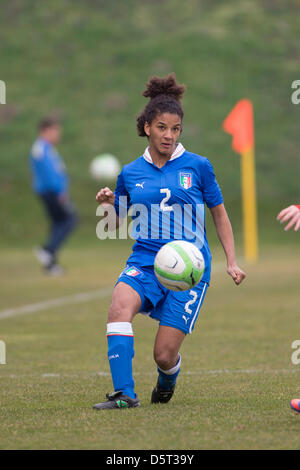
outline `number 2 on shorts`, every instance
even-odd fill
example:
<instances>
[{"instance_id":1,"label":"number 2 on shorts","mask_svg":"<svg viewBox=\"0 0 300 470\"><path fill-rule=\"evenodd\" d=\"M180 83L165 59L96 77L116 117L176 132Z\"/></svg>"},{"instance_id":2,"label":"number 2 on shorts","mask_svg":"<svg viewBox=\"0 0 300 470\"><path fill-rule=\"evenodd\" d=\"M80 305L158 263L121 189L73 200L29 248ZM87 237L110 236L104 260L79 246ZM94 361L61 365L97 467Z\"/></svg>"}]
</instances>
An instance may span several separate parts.
<instances>
[{"instance_id":1,"label":"number 2 on shorts","mask_svg":"<svg viewBox=\"0 0 300 470\"><path fill-rule=\"evenodd\" d=\"M190 294L194 297L186 303L184 309L186 313L191 314L192 314L192 310L188 307L196 302L198 295L195 291L191 290L190 289Z\"/></svg>"}]
</instances>

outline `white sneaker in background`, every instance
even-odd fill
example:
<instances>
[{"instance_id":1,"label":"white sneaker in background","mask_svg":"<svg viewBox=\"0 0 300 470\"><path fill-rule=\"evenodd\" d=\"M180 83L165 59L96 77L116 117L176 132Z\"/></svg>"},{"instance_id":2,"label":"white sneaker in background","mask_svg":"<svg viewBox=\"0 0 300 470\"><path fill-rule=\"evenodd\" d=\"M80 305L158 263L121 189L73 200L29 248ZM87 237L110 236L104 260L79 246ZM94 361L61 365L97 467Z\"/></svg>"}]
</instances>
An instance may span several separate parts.
<instances>
[{"instance_id":1,"label":"white sneaker in background","mask_svg":"<svg viewBox=\"0 0 300 470\"><path fill-rule=\"evenodd\" d=\"M46 274L54 277L58 277L63 275L64 273L64 269L58 264L53 264L45 268L45 272Z\"/></svg>"},{"instance_id":2,"label":"white sneaker in background","mask_svg":"<svg viewBox=\"0 0 300 470\"><path fill-rule=\"evenodd\" d=\"M37 247L36 249L35 247L34 253L36 257L42 266L46 267L51 265L52 262L53 264L53 255L48 251L41 247Z\"/></svg>"}]
</instances>

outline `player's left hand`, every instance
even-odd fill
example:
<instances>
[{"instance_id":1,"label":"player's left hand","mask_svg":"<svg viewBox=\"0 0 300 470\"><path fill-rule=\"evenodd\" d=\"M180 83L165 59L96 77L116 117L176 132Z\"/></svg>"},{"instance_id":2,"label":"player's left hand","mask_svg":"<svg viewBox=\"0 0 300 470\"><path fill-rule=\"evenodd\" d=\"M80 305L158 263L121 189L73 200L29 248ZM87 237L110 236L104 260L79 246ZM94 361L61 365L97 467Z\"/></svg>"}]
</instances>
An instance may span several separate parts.
<instances>
[{"instance_id":1,"label":"player's left hand","mask_svg":"<svg viewBox=\"0 0 300 470\"><path fill-rule=\"evenodd\" d=\"M228 265L227 269L227 273L231 276L236 285L239 285L245 279L246 275L236 264L232 265Z\"/></svg>"},{"instance_id":2,"label":"player's left hand","mask_svg":"<svg viewBox=\"0 0 300 470\"><path fill-rule=\"evenodd\" d=\"M277 216L277 220L279 220L281 224L282 223L289 221L289 223L285 226L284 231L288 231L293 225L296 232L300 227L300 211L299 206L293 205L291 205L281 211Z\"/></svg>"}]
</instances>

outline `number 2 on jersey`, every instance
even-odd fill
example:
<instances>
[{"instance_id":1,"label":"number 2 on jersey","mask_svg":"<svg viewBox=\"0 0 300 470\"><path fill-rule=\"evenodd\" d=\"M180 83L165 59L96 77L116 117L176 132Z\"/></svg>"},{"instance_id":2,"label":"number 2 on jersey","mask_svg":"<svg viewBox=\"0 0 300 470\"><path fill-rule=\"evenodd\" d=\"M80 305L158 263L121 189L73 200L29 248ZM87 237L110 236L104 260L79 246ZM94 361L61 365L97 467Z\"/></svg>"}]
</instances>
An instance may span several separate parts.
<instances>
[{"instance_id":1,"label":"number 2 on jersey","mask_svg":"<svg viewBox=\"0 0 300 470\"><path fill-rule=\"evenodd\" d=\"M166 188L162 188L161 190L160 188L160 193L165 193L166 195L162 200L160 204L160 209L163 211L171 211L173 210L172 206L166 205L166 202L170 199L171 195L171 193L170 189Z\"/></svg>"}]
</instances>

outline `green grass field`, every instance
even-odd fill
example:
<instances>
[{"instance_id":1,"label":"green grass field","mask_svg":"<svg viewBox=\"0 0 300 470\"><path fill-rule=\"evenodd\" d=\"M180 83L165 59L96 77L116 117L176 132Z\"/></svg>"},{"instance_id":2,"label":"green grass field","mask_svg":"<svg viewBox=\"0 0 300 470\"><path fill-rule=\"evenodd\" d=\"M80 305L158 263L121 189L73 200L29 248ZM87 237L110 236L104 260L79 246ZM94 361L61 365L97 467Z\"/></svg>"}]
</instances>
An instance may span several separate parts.
<instances>
[{"instance_id":1,"label":"green grass field","mask_svg":"<svg viewBox=\"0 0 300 470\"><path fill-rule=\"evenodd\" d=\"M143 405L139 409L108 412L97 412L92 409L93 404L103 399L106 393L113 390L106 355L105 325L111 290L128 252L128 246L110 242L105 245L99 243L99 247L78 250L71 245L63 254L62 262L69 268L66 275L59 279L43 277L29 250L19 248L1 253L1 292L0 339L5 340L7 351L7 365L0 365L0 449L299 449L299 418L289 409L289 400L300 395L299 366L291 364L291 343L298 338L299 290L300 269L294 248L263 248L257 266L248 266L240 260L248 275L244 285L236 287L225 272L224 257L218 249L214 257L213 280L193 334L187 337L182 348L183 365L174 399L167 405L150 405L150 394L156 379L152 350L157 323L140 315L134 321L135 343L134 368L137 392ZM37 309L34 313L10 310L10 317L2 319L4 311L34 304L51 299L60 299L61 304ZM74 300L73 295L88 292L91 298ZM98 297L91 297L98 290Z\"/></svg>"}]
</instances>

